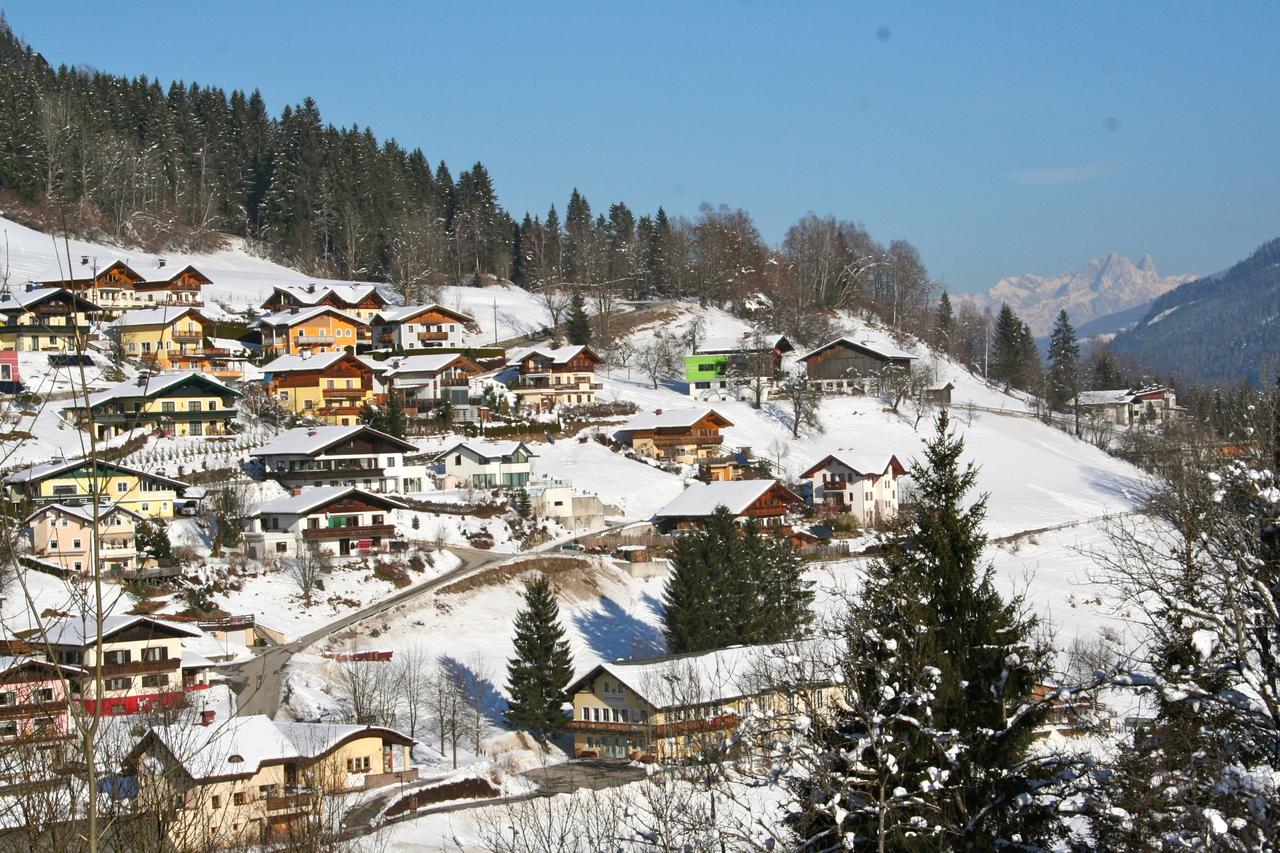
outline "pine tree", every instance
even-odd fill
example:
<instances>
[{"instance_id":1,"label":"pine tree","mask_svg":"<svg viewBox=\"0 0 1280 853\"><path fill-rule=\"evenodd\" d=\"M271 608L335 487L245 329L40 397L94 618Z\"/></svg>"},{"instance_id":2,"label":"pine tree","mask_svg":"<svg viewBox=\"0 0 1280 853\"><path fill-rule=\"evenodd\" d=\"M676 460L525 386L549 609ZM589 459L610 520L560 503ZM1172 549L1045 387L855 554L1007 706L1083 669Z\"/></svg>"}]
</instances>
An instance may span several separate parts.
<instances>
[{"instance_id":1,"label":"pine tree","mask_svg":"<svg viewBox=\"0 0 1280 853\"><path fill-rule=\"evenodd\" d=\"M944 291L940 298L937 319L938 337L944 352L949 354L952 352L951 341L952 332L954 327L954 318L952 305L948 293Z\"/></svg>"},{"instance_id":2,"label":"pine tree","mask_svg":"<svg viewBox=\"0 0 1280 853\"><path fill-rule=\"evenodd\" d=\"M401 396L396 393L389 393L384 415L382 431L401 439L405 438L406 433L407 421Z\"/></svg>"},{"instance_id":3,"label":"pine tree","mask_svg":"<svg viewBox=\"0 0 1280 853\"><path fill-rule=\"evenodd\" d=\"M527 519L531 516L532 512L531 502L527 490L523 487L519 487L512 492L512 507L520 518Z\"/></svg>"},{"instance_id":4,"label":"pine tree","mask_svg":"<svg viewBox=\"0 0 1280 853\"><path fill-rule=\"evenodd\" d=\"M1079 346L1076 341L1075 331L1070 322L1067 312L1063 310L1059 314L1052 332L1049 351L1050 366L1048 387L1050 407L1060 411L1070 405L1074 408L1074 401L1080 390Z\"/></svg>"},{"instance_id":5,"label":"pine tree","mask_svg":"<svg viewBox=\"0 0 1280 853\"><path fill-rule=\"evenodd\" d=\"M573 672L573 664L565 632L559 621L559 609L547 578L540 575L526 583L524 605L516 615L514 641L515 656L509 660L507 686L510 702L504 716L507 723L513 727L528 730L542 743L564 731L567 723L562 707Z\"/></svg>"},{"instance_id":6,"label":"pine tree","mask_svg":"<svg viewBox=\"0 0 1280 853\"><path fill-rule=\"evenodd\" d=\"M591 325L586 310L584 299L580 287L575 287L572 291L570 304L565 325L567 338L570 343L576 345L586 345L590 343L591 337Z\"/></svg>"}]
</instances>

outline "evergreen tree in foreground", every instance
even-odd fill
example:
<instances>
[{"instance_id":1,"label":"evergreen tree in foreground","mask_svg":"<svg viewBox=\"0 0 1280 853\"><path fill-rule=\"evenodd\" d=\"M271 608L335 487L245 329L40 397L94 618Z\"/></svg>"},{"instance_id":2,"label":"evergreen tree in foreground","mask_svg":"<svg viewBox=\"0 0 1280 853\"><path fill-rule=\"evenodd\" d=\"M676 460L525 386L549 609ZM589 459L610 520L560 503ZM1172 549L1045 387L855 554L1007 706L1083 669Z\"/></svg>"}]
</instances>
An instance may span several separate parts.
<instances>
[{"instance_id":1,"label":"evergreen tree in foreground","mask_svg":"<svg viewBox=\"0 0 1280 853\"><path fill-rule=\"evenodd\" d=\"M526 583L524 605L515 618L514 656L508 663L507 689L511 698L504 716L507 723L513 727L528 730L544 745L550 737L559 736L565 729L567 720L562 709L565 695L573 674L573 663L564 630L559 621L558 606L549 583L542 575Z\"/></svg>"},{"instance_id":2,"label":"evergreen tree in foreground","mask_svg":"<svg viewBox=\"0 0 1280 853\"><path fill-rule=\"evenodd\" d=\"M591 333L590 323L586 310L583 296L580 288L573 288L566 323L566 336L570 344L579 345L586 345L590 343Z\"/></svg>"},{"instance_id":3,"label":"evergreen tree in foreground","mask_svg":"<svg viewBox=\"0 0 1280 853\"><path fill-rule=\"evenodd\" d=\"M1005 601L993 586L993 568L983 563L985 496L966 504L976 476L972 465L962 465L963 441L952 433L946 411L937 418L936 432L910 473L917 485L918 502L868 570L861 598L852 604L843 636L846 708L829 728L815 730L820 752L814 770L794 785L803 807L791 821L804 849L828 849L836 838L857 839L854 848L984 850L1008 844L1038 850L1054 827L1053 805L1042 804L1036 793L1050 780L1050 772L1027 754L1033 731L1043 720L1044 707L1032 701L1032 689L1043 675L1047 651L1032 641L1037 620L1023 616L1021 600Z\"/></svg>"},{"instance_id":4,"label":"evergreen tree in foreground","mask_svg":"<svg viewBox=\"0 0 1280 853\"><path fill-rule=\"evenodd\" d=\"M717 507L703 529L686 533L677 538L671 571L664 592L664 630L669 652L678 653L709 650L736 644L775 643L798 636L811 620L810 607L813 597L812 584L804 579L802 561L788 540L763 534L753 521L740 526L726 506Z\"/></svg>"}]
</instances>

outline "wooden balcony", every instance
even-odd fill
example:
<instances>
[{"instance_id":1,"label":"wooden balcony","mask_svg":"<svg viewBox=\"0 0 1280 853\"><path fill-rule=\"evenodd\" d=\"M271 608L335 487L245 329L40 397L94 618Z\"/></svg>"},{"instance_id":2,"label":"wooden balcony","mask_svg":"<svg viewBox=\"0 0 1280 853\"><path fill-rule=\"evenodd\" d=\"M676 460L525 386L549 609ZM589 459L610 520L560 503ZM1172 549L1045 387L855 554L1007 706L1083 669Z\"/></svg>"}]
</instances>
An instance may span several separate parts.
<instances>
[{"instance_id":1,"label":"wooden balcony","mask_svg":"<svg viewBox=\"0 0 1280 853\"><path fill-rule=\"evenodd\" d=\"M369 392L365 389L361 388L327 388L322 390L322 393L325 398L344 399L361 399Z\"/></svg>"},{"instance_id":2,"label":"wooden balcony","mask_svg":"<svg viewBox=\"0 0 1280 853\"><path fill-rule=\"evenodd\" d=\"M142 675L179 671L181 662L179 658L167 658L162 660L148 661L138 661L122 664L103 664L101 668L103 677ZM93 666L85 667L92 672Z\"/></svg>"},{"instance_id":3,"label":"wooden balcony","mask_svg":"<svg viewBox=\"0 0 1280 853\"><path fill-rule=\"evenodd\" d=\"M314 344L332 344L336 342L335 336L328 334L298 334L293 339L296 343L301 345Z\"/></svg>"},{"instance_id":4,"label":"wooden balcony","mask_svg":"<svg viewBox=\"0 0 1280 853\"><path fill-rule=\"evenodd\" d=\"M684 446L688 445L705 446L711 446L723 444L723 436L665 435L655 435L652 439L653 444L658 447Z\"/></svg>"},{"instance_id":5,"label":"wooden balcony","mask_svg":"<svg viewBox=\"0 0 1280 853\"><path fill-rule=\"evenodd\" d=\"M641 734L657 738L662 738L733 729L739 725L740 719L737 714L723 714L718 716L666 723L635 723L571 720L568 724L568 731L588 733Z\"/></svg>"},{"instance_id":6,"label":"wooden balcony","mask_svg":"<svg viewBox=\"0 0 1280 853\"><path fill-rule=\"evenodd\" d=\"M171 333L172 339L176 341L192 341L197 342L202 341L204 336L202 331L194 330L182 330L174 329Z\"/></svg>"},{"instance_id":7,"label":"wooden balcony","mask_svg":"<svg viewBox=\"0 0 1280 853\"><path fill-rule=\"evenodd\" d=\"M395 526L388 524L372 525L341 527L307 528L303 532L303 538L309 540L387 538L395 536Z\"/></svg>"},{"instance_id":8,"label":"wooden balcony","mask_svg":"<svg viewBox=\"0 0 1280 853\"><path fill-rule=\"evenodd\" d=\"M448 333L446 332L424 331L417 334L418 341L444 341L448 339Z\"/></svg>"},{"instance_id":9,"label":"wooden balcony","mask_svg":"<svg viewBox=\"0 0 1280 853\"><path fill-rule=\"evenodd\" d=\"M0 706L0 720L28 719L38 717L45 717L65 713L69 702L65 699L49 701Z\"/></svg>"},{"instance_id":10,"label":"wooden balcony","mask_svg":"<svg viewBox=\"0 0 1280 853\"><path fill-rule=\"evenodd\" d=\"M444 387L469 387L471 379L469 376L451 376L447 375L440 378L440 384Z\"/></svg>"},{"instance_id":11,"label":"wooden balcony","mask_svg":"<svg viewBox=\"0 0 1280 853\"><path fill-rule=\"evenodd\" d=\"M306 811L311 805L311 798L309 794L295 794L264 798L266 811L270 814L284 812Z\"/></svg>"}]
</instances>

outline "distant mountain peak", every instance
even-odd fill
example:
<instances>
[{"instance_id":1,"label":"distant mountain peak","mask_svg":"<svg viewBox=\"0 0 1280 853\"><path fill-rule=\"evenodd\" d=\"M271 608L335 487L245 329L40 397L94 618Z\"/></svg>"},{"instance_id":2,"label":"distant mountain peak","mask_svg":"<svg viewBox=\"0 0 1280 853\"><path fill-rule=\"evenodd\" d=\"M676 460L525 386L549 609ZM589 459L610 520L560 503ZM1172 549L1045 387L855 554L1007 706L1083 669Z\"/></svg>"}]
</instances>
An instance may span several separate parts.
<instances>
[{"instance_id":1,"label":"distant mountain peak","mask_svg":"<svg viewBox=\"0 0 1280 853\"><path fill-rule=\"evenodd\" d=\"M1027 322L1036 336L1049 335L1059 311L1066 310L1076 328L1092 321L1145 304L1195 277L1191 275L1160 276L1153 258L1147 254L1137 263L1117 252L1113 251L1093 259L1079 269L1048 276L1026 274L1002 278L984 294L965 294L958 297L981 309L997 310L1005 302Z\"/></svg>"}]
</instances>

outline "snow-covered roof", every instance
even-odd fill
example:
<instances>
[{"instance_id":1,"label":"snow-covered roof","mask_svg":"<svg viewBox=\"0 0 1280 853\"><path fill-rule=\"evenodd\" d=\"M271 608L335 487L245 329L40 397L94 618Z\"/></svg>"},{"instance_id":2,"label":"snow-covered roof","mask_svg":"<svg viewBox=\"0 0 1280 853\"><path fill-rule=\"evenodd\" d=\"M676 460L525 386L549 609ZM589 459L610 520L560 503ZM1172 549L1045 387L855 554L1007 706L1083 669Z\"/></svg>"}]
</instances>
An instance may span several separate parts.
<instances>
[{"instance_id":1,"label":"snow-covered roof","mask_svg":"<svg viewBox=\"0 0 1280 853\"><path fill-rule=\"evenodd\" d=\"M399 445L406 450L415 450L415 446L396 437L374 429L366 425L354 425L350 426L328 426L300 427L283 431L266 444L250 451L249 456L296 455L315 455L334 445L359 434L366 433L383 440Z\"/></svg>"},{"instance_id":2,"label":"snow-covered roof","mask_svg":"<svg viewBox=\"0 0 1280 853\"><path fill-rule=\"evenodd\" d=\"M748 351L755 351L757 341L750 334L737 337L728 336L722 337L709 337L703 340L695 350L695 354L729 354ZM765 350L772 350L778 348L790 349L790 345L784 335L764 335L760 340Z\"/></svg>"},{"instance_id":3,"label":"snow-covered roof","mask_svg":"<svg viewBox=\"0 0 1280 853\"><path fill-rule=\"evenodd\" d=\"M447 308L438 304L427 304L425 305L415 305L391 307L381 309L375 317L375 321L379 320L388 323L396 323L405 321L428 312L435 311L456 318L459 322L475 324L474 318L462 312Z\"/></svg>"},{"instance_id":4,"label":"snow-covered roof","mask_svg":"<svg viewBox=\"0 0 1280 853\"><path fill-rule=\"evenodd\" d=\"M166 325L174 322L190 314L194 314L198 319L205 320L199 311L193 307L185 307L167 306L158 308L138 309L132 309L125 311L117 321L115 325L122 328L156 325Z\"/></svg>"},{"instance_id":5,"label":"snow-covered roof","mask_svg":"<svg viewBox=\"0 0 1280 853\"><path fill-rule=\"evenodd\" d=\"M340 360L347 357L348 353L342 352L323 352L319 353L283 355L262 366L261 370L268 374L323 370Z\"/></svg>"},{"instance_id":6,"label":"snow-covered roof","mask_svg":"<svg viewBox=\"0 0 1280 853\"><path fill-rule=\"evenodd\" d=\"M236 339L225 338L209 337L208 339L212 348L225 350L234 356L248 356L252 354L254 347Z\"/></svg>"},{"instance_id":7,"label":"snow-covered roof","mask_svg":"<svg viewBox=\"0 0 1280 853\"><path fill-rule=\"evenodd\" d=\"M917 356L891 345L866 339L857 339L850 336L843 336L837 339L822 345L800 357L800 361L805 361L820 352L842 343L865 350L886 360L904 359L911 360L918 360Z\"/></svg>"},{"instance_id":8,"label":"snow-covered roof","mask_svg":"<svg viewBox=\"0 0 1280 853\"><path fill-rule=\"evenodd\" d=\"M74 459L46 462L16 471L4 477L3 481L5 485L36 482L90 465L92 461L86 457L79 457ZM189 493L197 488L177 480L105 460L99 460L97 464L100 468L117 471L143 478L161 481L173 486L176 491Z\"/></svg>"},{"instance_id":9,"label":"snow-covered roof","mask_svg":"<svg viewBox=\"0 0 1280 853\"><path fill-rule=\"evenodd\" d=\"M892 467L899 474L904 473L904 467L894 454L881 451L838 449L830 452L801 475L802 478L808 478L824 467L828 459L833 460L861 475L880 476Z\"/></svg>"},{"instance_id":10,"label":"snow-covered roof","mask_svg":"<svg viewBox=\"0 0 1280 853\"><path fill-rule=\"evenodd\" d=\"M706 417L712 415L724 422L721 426L732 426L730 421L710 407L668 409L638 413L619 428L619 432L647 431L663 428L690 428Z\"/></svg>"},{"instance_id":11,"label":"snow-covered roof","mask_svg":"<svg viewBox=\"0 0 1280 853\"><path fill-rule=\"evenodd\" d=\"M315 305L332 293L338 300L350 305L355 305L372 295L386 303L376 284L364 282L317 282L304 285L276 285L274 290L288 294L303 305Z\"/></svg>"},{"instance_id":12,"label":"snow-covered roof","mask_svg":"<svg viewBox=\"0 0 1280 853\"><path fill-rule=\"evenodd\" d=\"M69 270L65 260L56 262L39 273L31 277L31 281L40 283L47 282L61 282L88 281L117 265L124 267L140 279L143 277L132 269L129 265L119 258L96 259L90 256L87 263L80 263L81 256L76 256Z\"/></svg>"},{"instance_id":13,"label":"snow-covered roof","mask_svg":"<svg viewBox=\"0 0 1280 853\"><path fill-rule=\"evenodd\" d=\"M718 506L724 506L736 516L743 512L773 487L780 484L775 480L739 480L735 481L713 481L708 483L694 482L679 495L655 513L655 517L699 517L710 516Z\"/></svg>"},{"instance_id":14,"label":"snow-covered roof","mask_svg":"<svg viewBox=\"0 0 1280 853\"><path fill-rule=\"evenodd\" d=\"M400 501L383 494L376 494L351 486L321 486L302 490L299 494L287 496L256 504L251 514L255 516L264 514L303 515L350 494L356 495L362 499L375 503L384 502L396 508L406 508L405 504Z\"/></svg>"},{"instance_id":15,"label":"snow-covered roof","mask_svg":"<svg viewBox=\"0 0 1280 853\"><path fill-rule=\"evenodd\" d=\"M164 372L121 382L105 390L89 395L88 402L90 407L95 407L103 403L118 399L131 399L152 397L192 379L214 386L212 393L229 395L235 397L241 396L240 392L236 391L211 374L192 370Z\"/></svg>"},{"instance_id":16,"label":"snow-covered roof","mask_svg":"<svg viewBox=\"0 0 1280 853\"><path fill-rule=\"evenodd\" d=\"M180 667L183 669L192 669L211 668L215 665L213 661L206 657L194 651L185 648L182 650Z\"/></svg>"},{"instance_id":17,"label":"snow-covered roof","mask_svg":"<svg viewBox=\"0 0 1280 853\"><path fill-rule=\"evenodd\" d=\"M520 450L530 457L536 456L524 442L516 441L492 441L473 440L460 442L450 446L436 455L435 460L441 460L460 449L465 449L484 460L500 459L508 457Z\"/></svg>"},{"instance_id":18,"label":"snow-covered roof","mask_svg":"<svg viewBox=\"0 0 1280 853\"><path fill-rule=\"evenodd\" d=\"M142 275L146 283L154 284L170 282L188 269L207 281L208 277L203 274L194 264L181 259L164 258L161 265L161 259L157 258L133 267L137 272Z\"/></svg>"},{"instance_id":19,"label":"snow-covered roof","mask_svg":"<svg viewBox=\"0 0 1280 853\"><path fill-rule=\"evenodd\" d=\"M1129 403L1134 398L1134 392L1128 389L1114 389L1112 390L1100 390L1084 391L1079 394L1077 399L1079 404L1083 406L1096 405L1112 405Z\"/></svg>"},{"instance_id":20,"label":"snow-covered roof","mask_svg":"<svg viewBox=\"0 0 1280 853\"><path fill-rule=\"evenodd\" d=\"M287 309L264 316L257 322L257 326L293 326L324 314L329 313L345 319L358 326L368 325L363 320L337 308L322 305L314 307L295 310Z\"/></svg>"},{"instance_id":21,"label":"snow-covered roof","mask_svg":"<svg viewBox=\"0 0 1280 853\"><path fill-rule=\"evenodd\" d=\"M434 373L441 371L460 359L466 359L462 355L455 353L444 353L442 354L423 354L389 358L383 363L387 368L385 372L389 376L402 374L423 372Z\"/></svg>"},{"instance_id":22,"label":"snow-covered roof","mask_svg":"<svg viewBox=\"0 0 1280 853\"><path fill-rule=\"evenodd\" d=\"M46 621L42 630L35 628L22 632L18 635L31 642L84 647L96 643L97 627L95 618L89 613L79 617L68 617ZM103 617L102 624L103 639L139 624L166 629L183 636L198 637L201 632L180 624L143 615L111 614Z\"/></svg>"},{"instance_id":23,"label":"snow-covered roof","mask_svg":"<svg viewBox=\"0 0 1280 853\"><path fill-rule=\"evenodd\" d=\"M89 306L88 310L97 310L97 305L79 295L60 287L36 287L29 290L23 289L11 289L0 292L0 311L10 311L25 308L36 305L60 293L66 292L84 306Z\"/></svg>"},{"instance_id":24,"label":"snow-covered roof","mask_svg":"<svg viewBox=\"0 0 1280 853\"><path fill-rule=\"evenodd\" d=\"M566 364L585 350L590 352L590 348L585 345L566 345L555 347L548 345L537 345L521 348L509 355L508 360L513 363L521 362L530 355L537 354L542 356L555 364Z\"/></svg>"},{"instance_id":25,"label":"snow-covered roof","mask_svg":"<svg viewBox=\"0 0 1280 853\"><path fill-rule=\"evenodd\" d=\"M71 516L90 524L94 522L94 510L97 509L99 519L105 517L114 511L122 512L140 519L144 518L140 514L118 504L100 504L70 505L59 503L54 503L42 507L29 514L26 518L26 522L44 513L52 511Z\"/></svg>"}]
</instances>

